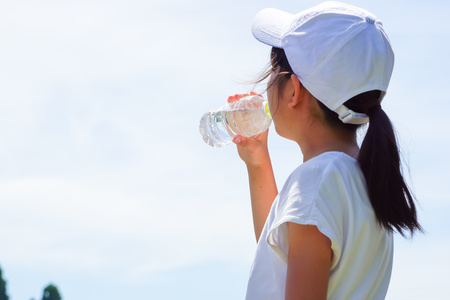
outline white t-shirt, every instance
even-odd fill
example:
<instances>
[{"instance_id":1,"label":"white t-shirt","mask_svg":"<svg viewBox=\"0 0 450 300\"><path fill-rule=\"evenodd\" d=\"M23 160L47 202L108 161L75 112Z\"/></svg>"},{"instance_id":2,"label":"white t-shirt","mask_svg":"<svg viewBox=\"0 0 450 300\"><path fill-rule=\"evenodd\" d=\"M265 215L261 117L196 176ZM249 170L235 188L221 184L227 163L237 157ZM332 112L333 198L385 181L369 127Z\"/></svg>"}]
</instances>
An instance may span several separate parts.
<instances>
[{"instance_id":1,"label":"white t-shirt","mask_svg":"<svg viewBox=\"0 0 450 300\"><path fill-rule=\"evenodd\" d=\"M356 160L346 154L338 152L326 152L300 165L289 177L273 204L259 241L247 288L246 300L285 300L285 294L288 247L288 222L314 225L331 240L333 255L329 279L327 299L345 300L384 299L388 288L392 268L393 248L393 236L379 226L367 194L365 180Z\"/></svg>"}]
</instances>

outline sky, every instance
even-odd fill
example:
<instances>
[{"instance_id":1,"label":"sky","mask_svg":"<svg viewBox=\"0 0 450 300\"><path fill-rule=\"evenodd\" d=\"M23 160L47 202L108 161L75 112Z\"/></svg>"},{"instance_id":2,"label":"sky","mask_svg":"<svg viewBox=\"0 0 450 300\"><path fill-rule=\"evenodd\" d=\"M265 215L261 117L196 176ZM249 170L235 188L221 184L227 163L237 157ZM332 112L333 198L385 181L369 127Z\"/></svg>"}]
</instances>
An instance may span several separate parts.
<instances>
[{"instance_id":1,"label":"sky","mask_svg":"<svg viewBox=\"0 0 450 300\"><path fill-rule=\"evenodd\" d=\"M246 169L232 145L219 149L208 147L199 135L198 124L203 113L224 104L228 95L253 90L262 92L264 88L243 84L255 77L267 64L270 49L253 38L249 29L254 15L263 8L272 7L296 13L321 1L254 0L246 1L115 0L39 1L24 0L6 1L0 2L0 264L11 300L41 299L44 287L53 282L65 300L131 299L135 300L208 299L243 299L256 244L253 234ZM404 173L418 200L419 218L427 233L409 240L396 235L394 266L387 299L443 299L448 296L447 287L450 246L450 197L448 191L450 160L446 159L450 149L447 87L449 80L450 27L447 22L450 5L448 1L386 1L351 0L346 3L364 7L381 19L393 45L396 61L391 84L383 105L397 130L404 160ZM269 146L278 187L302 160L298 146L277 136L272 127L269 134Z\"/></svg>"}]
</instances>

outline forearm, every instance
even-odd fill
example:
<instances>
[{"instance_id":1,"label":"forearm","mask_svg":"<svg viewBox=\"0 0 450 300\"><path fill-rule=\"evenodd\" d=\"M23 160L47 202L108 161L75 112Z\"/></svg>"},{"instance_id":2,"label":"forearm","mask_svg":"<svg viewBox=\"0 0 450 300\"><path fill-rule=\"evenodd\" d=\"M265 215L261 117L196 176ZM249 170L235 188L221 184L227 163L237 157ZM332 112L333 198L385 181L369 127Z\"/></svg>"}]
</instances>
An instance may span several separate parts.
<instances>
[{"instance_id":1,"label":"forearm","mask_svg":"<svg viewBox=\"0 0 450 300\"><path fill-rule=\"evenodd\" d=\"M278 193L278 192L272 167L270 160L268 162L259 166L247 166L249 181L251 201L253 220L255 236L257 241L259 241L260 236L273 202Z\"/></svg>"}]
</instances>

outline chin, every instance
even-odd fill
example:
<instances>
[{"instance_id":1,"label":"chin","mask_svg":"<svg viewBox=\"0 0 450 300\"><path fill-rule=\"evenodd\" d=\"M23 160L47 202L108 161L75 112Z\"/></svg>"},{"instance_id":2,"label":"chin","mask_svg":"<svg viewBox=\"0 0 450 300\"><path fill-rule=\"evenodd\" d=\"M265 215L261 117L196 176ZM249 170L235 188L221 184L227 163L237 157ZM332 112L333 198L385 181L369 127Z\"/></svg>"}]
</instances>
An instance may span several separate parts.
<instances>
[{"instance_id":1,"label":"chin","mask_svg":"<svg viewBox=\"0 0 450 300\"><path fill-rule=\"evenodd\" d=\"M295 138L289 135L288 132L284 131L283 130L278 128L275 126L274 125L276 133L281 137L292 141L296 141Z\"/></svg>"},{"instance_id":2,"label":"chin","mask_svg":"<svg viewBox=\"0 0 450 300\"><path fill-rule=\"evenodd\" d=\"M281 137L285 138L289 138L283 133L284 132L275 126L275 130L277 134Z\"/></svg>"}]
</instances>

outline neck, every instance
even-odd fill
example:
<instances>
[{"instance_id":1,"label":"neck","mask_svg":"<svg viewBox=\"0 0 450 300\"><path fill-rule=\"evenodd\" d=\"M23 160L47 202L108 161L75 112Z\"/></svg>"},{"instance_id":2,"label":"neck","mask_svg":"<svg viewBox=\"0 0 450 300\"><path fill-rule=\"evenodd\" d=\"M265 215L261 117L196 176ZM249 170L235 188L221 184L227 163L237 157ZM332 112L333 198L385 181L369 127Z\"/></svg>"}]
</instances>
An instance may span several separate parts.
<instances>
[{"instance_id":1,"label":"neck","mask_svg":"<svg viewBox=\"0 0 450 300\"><path fill-rule=\"evenodd\" d=\"M318 126L311 126L310 130L307 130L304 135L296 140L301 149L303 156L303 160L304 162L323 153L333 151L342 152L356 159L359 152L359 148L356 139L356 133L350 134L334 130L321 124Z\"/></svg>"}]
</instances>

